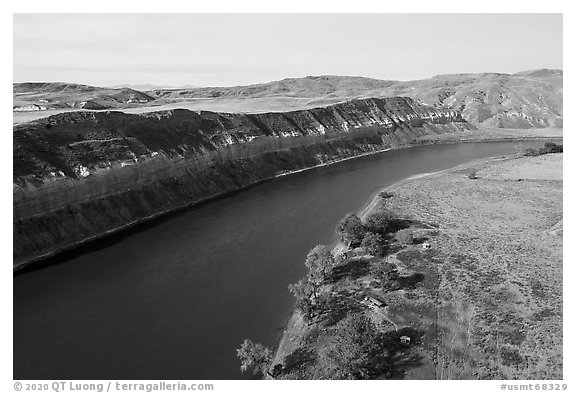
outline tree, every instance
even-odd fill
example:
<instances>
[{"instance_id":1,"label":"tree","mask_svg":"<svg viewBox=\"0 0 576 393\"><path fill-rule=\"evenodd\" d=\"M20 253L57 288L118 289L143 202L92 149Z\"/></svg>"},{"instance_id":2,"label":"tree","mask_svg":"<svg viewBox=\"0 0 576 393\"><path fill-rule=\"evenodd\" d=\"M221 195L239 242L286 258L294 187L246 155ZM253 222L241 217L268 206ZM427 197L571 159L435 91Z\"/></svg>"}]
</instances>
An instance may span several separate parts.
<instances>
[{"instance_id":1,"label":"tree","mask_svg":"<svg viewBox=\"0 0 576 393\"><path fill-rule=\"evenodd\" d=\"M544 147L539 149L540 154L555 153L562 153L563 151L563 145L558 145L552 142L548 142L544 144Z\"/></svg>"},{"instance_id":2,"label":"tree","mask_svg":"<svg viewBox=\"0 0 576 393\"><path fill-rule=\"evenodd\" d=\"M252 372L253 375L258 376L263 376L267 371L271 361L272 353L270 349L259 343L254 343L249 339L245 339L241 346L237 351L237 357L241 360L241 364L240 368L242 372Z\"/></svg>"},{"instance_id":3,"label":"tree","mask_svg":"<svg viewBox=\"0 0 576 393\"><path fill-rule=\"evenodd\" d=\"M386 262L380 262L371 266L371 274L376 278L380 280L384 291L391 291L399 289L399 285L398 281L399 275L398 269L396 265L392 263Z\"/></svg>"},{"instance_id":4,"label":"tree","mask_svg":"<svg viewBox=\"0 0 576 393\"><path fill-rule=\"evenodd\" d=\"M304 315L306 319L311 320L314 316L314 306L312 298L316 298L317 294L317 290L308 280L300 279L297 283L291 284L288 287L289 291L292 293L296 300L296 306Z\"/></svg>"},{"instance_id":5,"label":"tree","mask_svg":"<svg viewBox=\"0 0 576 393\"><path fill-rule=\"evenodd\" d=\"M383 336L378 331L373 322L368 317L361 313L349 314L332 328L319 349L318 363L325 377L333 379L370 379L381 375L389 370L389 354L384 344Z\"/></svg>"},{"instance_id":6,"label":"tree","mask_svg":"<svg viewBox=\"0 0 576 393\"><path fill-rule=\"evenodd\" d=\"M364 237L362 241L361 246L368 255L378 256L382 255L383 251L383 245L382 247L383 240L380 234L368 232Z\"/></svg>"},{"instance_id":7,"label":"tree","mask_svg":"<svg viewBox=\"0 0 576 393\"><path fill-rule=\"evenodd\" d=\"M390 223L393 218L389 213L383 211L379 211L371 214L366 219L364 225L366 231L377 234L384 235L389 228Z\"/></svg>"},{"instance_id":8,"label":"tree","mask_svg":"<svg viewBox=\"0 0 576 393\"><path fill-rule=\"evenodd\" d=\"M334 265L334 258L330 250L327 246L323 245L316 245L308 254L306 258L305 265L309 270L309 276L312 282L317 282L322 281L326 279L326 274L330 268Z\"/></svg>"},{"instance_id":9,"label":"tree","mask_svg":"<svg viewBox=\"0 0 576 393\"><path fill-rule=\"evenodd\" d=\"M359 243L362 239L365 232L365 228L360 219L357 215L353 214L348 214L340 221L338 225L336 230L339 237L341 241L352 244Z\"/></svg>"}]
</instances>

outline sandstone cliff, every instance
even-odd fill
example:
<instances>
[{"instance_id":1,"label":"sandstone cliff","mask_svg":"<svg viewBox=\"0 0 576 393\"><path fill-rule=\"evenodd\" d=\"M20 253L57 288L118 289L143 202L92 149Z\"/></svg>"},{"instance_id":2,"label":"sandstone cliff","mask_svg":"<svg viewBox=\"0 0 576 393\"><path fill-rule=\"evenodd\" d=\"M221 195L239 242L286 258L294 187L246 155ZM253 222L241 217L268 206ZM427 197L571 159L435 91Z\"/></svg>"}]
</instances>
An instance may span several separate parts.
<instances>
[{"instance_id":1,"label":"sandstone cliff","mask_svg":"<svg viewBox=\"0 0 576 393\"><path fill-rule=\"evenodd\" d=\"M436 133L456 132L473 128L456 111L436 109L419 104L408 98L355 100L327 107L281 113L237 114L175 110L136 115L117 112L81 112L65 113L14 127L13 176L14 266L46 256L88 240L172 210L244 187L280 174L336 161L345 158L413 143L420 137Z\"/></svg>"}]
</instances>

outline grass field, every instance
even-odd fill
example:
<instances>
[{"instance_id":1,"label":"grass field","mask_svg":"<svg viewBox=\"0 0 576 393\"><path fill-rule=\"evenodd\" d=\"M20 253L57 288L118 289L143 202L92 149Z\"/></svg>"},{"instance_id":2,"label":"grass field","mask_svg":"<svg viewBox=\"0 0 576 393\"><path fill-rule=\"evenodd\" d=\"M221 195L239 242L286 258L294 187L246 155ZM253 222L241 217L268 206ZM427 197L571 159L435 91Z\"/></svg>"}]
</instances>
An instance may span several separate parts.
<instances>
[{"instance_id":1,"label":"grass field","mask_svg":"<svg viewBox=\"0 0 576 393\"><path fill-rule=\"evenodd\" d=\"M562 379L562 153L543 156L477 163L407 183L395 190L393 198L386 199L383 208L409 218L415 218L438 227L429 238L431 249L424 250L414 246L395 255L402 265L422 273L426 277L418 288L410 293L391 293L389 313L396 324L417 327L426 332L423 348L425 357L434 360L407 373L408 378L432 377L440 379ZM475 169L478 179L469 179L470 170Z\"/></svg>"}]
</instances>

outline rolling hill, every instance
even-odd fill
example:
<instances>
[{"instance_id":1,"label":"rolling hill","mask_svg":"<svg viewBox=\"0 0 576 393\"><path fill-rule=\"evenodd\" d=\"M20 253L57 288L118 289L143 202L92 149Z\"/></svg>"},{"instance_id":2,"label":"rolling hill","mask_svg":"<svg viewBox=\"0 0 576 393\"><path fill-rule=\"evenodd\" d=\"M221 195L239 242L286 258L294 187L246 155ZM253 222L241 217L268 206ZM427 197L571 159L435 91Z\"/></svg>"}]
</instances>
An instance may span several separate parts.
<instances>
[{"instance_id":1,"label":"rolling hill","mask_svg":"<svg viewBox=\"0 0 576 393\"><path fill-rule=\"evenodd\" d=\"M460 111L465 119L473 124L494 128L561 127L563 118L562 104L563 74L562 70L537 70L511 74L494 73L442 75L415 81L387 81L360 77L336 76L311 76L303 78L294 78L262 84L224 88L205 88L149 91L150 95L166 102L180 102L187 100L196 107L214 110L232 110L235 104L241 111L256 112L267 110L277 110L281 107L288 109L305 109L321 105L327 105L355 98L407 96L425 105Z\"/></svg>"},{"instance_id":2,"label":"rolling hill","mask_svg":"<svg viewBox=\"0 0 576 393\"><path fill-rule=\"evenodd\" d=\"M245 86L166 89L147 90L143 92L129 88L106 88L64 83L15 83L13 111L27 111L20 122L43 117L43 113L29 116L30 111L46 110L53 113L77 109L120 109L127 112L138 113L164 109L174 109L205 110L235 113L251 113L282 112L307 109L339 103L359 98L409 97L420 103L440 109L458 110L466 121L483 128L538 128L563 126L563 70L540 69L513 74L493 73L439 75L426 79L411 81L393 81L351 76L310 76L303 78L291 78L265 83Z\"/></svg>"},{"instance_id":3,"label":"rolling hill","mask_svg":"<svg viewBox=\"0 0 576 393\"><path fill-rule=\"evenodd\" d=\"M84 109L91 109L95 110L102 109L122 108L137 104L146 104L155 99L150 96L137 90L129 88L106 88L77 84L56 82L52 83L15 83L13 86L13 111L43 110L67 108Z\"/></svg>"}]
</instances>

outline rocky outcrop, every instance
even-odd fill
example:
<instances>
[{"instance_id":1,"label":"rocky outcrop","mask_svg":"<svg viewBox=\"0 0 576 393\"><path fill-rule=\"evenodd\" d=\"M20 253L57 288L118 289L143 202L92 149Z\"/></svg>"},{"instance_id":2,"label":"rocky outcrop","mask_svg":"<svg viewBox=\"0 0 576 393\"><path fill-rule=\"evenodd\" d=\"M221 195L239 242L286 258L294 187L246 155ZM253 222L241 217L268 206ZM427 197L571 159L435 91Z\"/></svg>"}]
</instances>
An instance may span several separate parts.
<instances>
[{"instance_id":1,"label":"rocky outcrop","mask_svg":"<svg viewBox=\"0 0 576 393\"><path fill-rule=\"evenodd\" d=\"M324 164L350 157L413 143L421 137L437 133L456 132L473 128L456 111L438 110L418 104L408 98L355 100L327 107L282 113L236 114L175 110L136 115L117 112L83 112L65 113L13 127L14 262L16 266L166 212L293 171Z\"/></svg>"}]
</instances>

